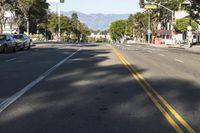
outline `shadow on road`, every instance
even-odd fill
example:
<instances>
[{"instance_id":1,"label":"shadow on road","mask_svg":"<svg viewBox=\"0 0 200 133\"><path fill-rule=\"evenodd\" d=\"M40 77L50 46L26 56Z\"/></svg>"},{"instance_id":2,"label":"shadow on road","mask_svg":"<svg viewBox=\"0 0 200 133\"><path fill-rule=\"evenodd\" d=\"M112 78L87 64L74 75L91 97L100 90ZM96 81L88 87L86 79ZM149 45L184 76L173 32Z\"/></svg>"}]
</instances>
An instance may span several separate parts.
<instances>
[{"instance_id":1,"label":"shadow on road","mask_svg":"<svg viewBox=\"0 0 200 133\"><path fill-rule=\"evenodd\" d=\"M107 49L93 49L89 47L83 49L70 60L63 65L57 70L43 81L36 86L29 92L0 115L0 132L5 133L16 132L20 133L24 132L33 133L98 133L128 133L132 132L141 133L161 133L159 132L165 133L174 132L174 130L167 122L160 112L155 107L135 80L133 80L130 74L112 53L112 51ZM200 117L198 116L200 99L200 87L190 82L172 79L157 79L149 81L155 88L185 117L191 122L196 129L199 129ZM140 69L140 66L134 66L141 74L149 70ZM67 50L59 50L59 52L65 53Z\"/></svg>"}]
</instances>

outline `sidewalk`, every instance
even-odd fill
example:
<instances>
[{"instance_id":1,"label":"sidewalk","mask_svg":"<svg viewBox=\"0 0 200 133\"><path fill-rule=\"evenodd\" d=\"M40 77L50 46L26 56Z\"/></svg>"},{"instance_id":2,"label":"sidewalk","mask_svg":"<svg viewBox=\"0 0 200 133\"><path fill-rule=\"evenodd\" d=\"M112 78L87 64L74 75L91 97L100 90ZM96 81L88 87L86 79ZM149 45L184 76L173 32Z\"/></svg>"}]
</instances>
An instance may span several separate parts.
<instances>
[{"instance_id":1,"label":"sidewalk","mask_svg":"<svg viewBox=\"0 0 200 133\"><path fill-rule=\"evenodd\" d=\"M171 45L162 45L150 44L150 45L147 43L141 43L137 42L137 44L139 44L148 45L152 47L165 48L172 48L179 49L183 49L187 51L198 53L200 53L200 45L194 45L190 48L188 48L188 46L183 44Z\"/></svg>"},{"instance_id":2,"label":"sidewalk","mask_svg":"<svg viewBox=\"0 0 200 133\"><path fill-rule=\"evenodd\" d=\"M199 45L197 46L193 45L195 46L193 46L190 48L185 48L185 50L197 53L200 53L200 46Z\"/></svg>"}]
</instances>

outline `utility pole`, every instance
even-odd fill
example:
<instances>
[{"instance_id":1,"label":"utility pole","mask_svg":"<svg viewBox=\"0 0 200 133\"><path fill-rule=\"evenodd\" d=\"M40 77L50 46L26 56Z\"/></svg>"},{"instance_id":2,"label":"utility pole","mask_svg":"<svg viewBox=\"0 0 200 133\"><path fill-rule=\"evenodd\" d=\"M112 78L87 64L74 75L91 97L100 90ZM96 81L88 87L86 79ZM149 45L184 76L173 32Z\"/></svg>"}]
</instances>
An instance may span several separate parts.
<instances>
[{"instance_id":1,"label":"utility pole","mask_svg":"<svg viewBox=\"0 0 200 133\"><path fill-rule=\"evenodd\" d=\"M60 25L61 21L61 14L60 7L60 3L58 3L58 38L60 42L61 34L61 23Z\"/></svg>"},{"instance_id":2,"label":"utility pole","mask_svg":"<svg viewBox=\"0 0 200 133\"><path fill-rule=\"evenodd\" d=\"M47 30L48 18L48 9L46 9L46 18L45 31L45 41L47 41L48 40L47 35Z\"/></svg>"},{"instance_id":3,"label":"utility pole","mask_svg":"<svg viewBox=\"0 0 200 133\"><path fill-rule=\"evenodd\" d=\"M148 15L149 13L148 20L148 44L152 43L151 42L151 17L150 10L148 10Z\"/></svg>"},{"instance_id":4,"label":"utility pole","mask_svg":"<svg viewBox=\"0 0 200 133\"><path fill-rule=\"evenodd\" d=\"M27 15L26 20L27 30L27 34L29 37L29 17Z\"/></svg>"},{"instance_id":5,"label":"utility pole","mask_svg":"<svg viewBox=\"0 0 200 133\"><path fill-rule=\"evenodd\" d=\"M57 37L58 35L58 39L60 42L61 34L61 23L60 25L61 21L61 16L60 3L64 3L66 1L64 0L48 0L46 1L52 3L50 2L55 3L56 3L56 9L58 17L58 21L57 19L58 23L58 32L57 30L58 34Z\"/></svg>"},{"instance_id":6,"label":"utility pole","mask_svg":"<svg viewBox=\"0 0 200 133\"><path fill-rule=\"evenodd\" d=\"M58 22L58 26L57 29L58 27L57 31L58 29L57 34L58 39L57 37L58 41L60 41L60 30L61 32L60 27L60 6L59 2L57 3L56 4L56 9L58 17L57 22Z\"/></svg>"},{"instance_id":7,"label":"utility pole","mask_svg":"<svg viewBox=\"0 0 200 133\"><path fill-rule=\"evenodd\" d=\"M148 13L148 28L147 32L148 38L148 44L152 43L151 42L151 32L152 34L151 29L151 11L150 13L151 9L157 9L157 4L145 3L144 0L139 0L139 4L141 8L147 9Z\"/></svg>"}]
</instances>

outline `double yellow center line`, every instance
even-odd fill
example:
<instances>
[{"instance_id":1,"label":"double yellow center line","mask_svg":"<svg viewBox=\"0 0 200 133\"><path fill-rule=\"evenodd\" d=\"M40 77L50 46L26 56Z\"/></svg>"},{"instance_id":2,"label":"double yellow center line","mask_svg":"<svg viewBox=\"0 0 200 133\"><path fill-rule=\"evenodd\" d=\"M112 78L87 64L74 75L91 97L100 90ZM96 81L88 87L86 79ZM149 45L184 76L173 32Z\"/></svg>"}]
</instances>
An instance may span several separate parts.
<instances>
[{"instance_id":1,"label":"double yellow center line","mask_svg":"<svg viewBox=\"0 0 200 133\"><path fill-rule=\"evenodd\" d=\"M184 133L184 130L179 126L181 125L190 133L196 133L196 131L180 116L178 112L177 113L170 104L154 89L144 78L124 57L119 51L112 46L109 47L113 50L113 51L118 57L124 65L129 71L134 79L138 82L143 89L147 95L152 101L155 105L161 112L166 119L170 124L176 131L178 133Z\"/></svg>"}]
</instances>

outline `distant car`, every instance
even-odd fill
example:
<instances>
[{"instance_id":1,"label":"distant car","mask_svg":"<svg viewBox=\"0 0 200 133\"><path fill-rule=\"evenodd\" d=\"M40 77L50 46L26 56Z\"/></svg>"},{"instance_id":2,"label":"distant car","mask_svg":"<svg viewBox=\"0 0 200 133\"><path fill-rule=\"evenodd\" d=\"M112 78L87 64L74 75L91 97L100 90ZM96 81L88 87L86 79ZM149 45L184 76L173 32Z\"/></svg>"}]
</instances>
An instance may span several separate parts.
<instances>
[{"instance_id":1,"label":"distant car","mask_svg":"<svg viewBox=\"0 0 200 133\"><path fill-rule=\"evenodd\" d=\"M0 52L2 52L7 53L11 51L16 52L16 48L17 44L15 41L15 40L11 34L0 34Z\"/></svg>"},{"instance_id":2,"label":"distant car","mask_svg":"<svg viewBox=\"0 0 200 133\"><path fill-rule=\"evenodd\" d=\"M15 34L13 35L15 39L15 40L17 43L17 47L21 49L22 50L28 49L28 51L31 47L32 43L31 39L26 35L24 34Z\"/></svg>"}]
</instances>

